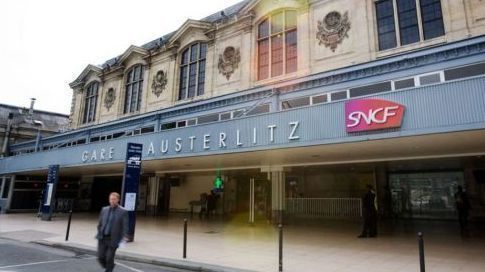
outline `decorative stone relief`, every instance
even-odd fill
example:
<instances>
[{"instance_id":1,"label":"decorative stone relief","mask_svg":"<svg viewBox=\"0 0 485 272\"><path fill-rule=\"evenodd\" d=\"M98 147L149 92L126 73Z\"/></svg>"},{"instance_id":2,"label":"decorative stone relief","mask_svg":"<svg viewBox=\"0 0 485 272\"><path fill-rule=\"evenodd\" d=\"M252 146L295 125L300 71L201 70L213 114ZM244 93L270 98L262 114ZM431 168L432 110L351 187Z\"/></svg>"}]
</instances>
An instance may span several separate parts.
<instances>
[{"instance_id":1,"label":"decorative stone relief","mask_svg":"<svg viewBox=\"0 0 485 272\"><path fill-rule=\"evenodd\" d=\"M159 70L156 74L153 79L152 86L152 91L158 98L164 89L165 90L167 82L167 76L165 72L161 70Z\"/></svg>"},{"instance_id":2,"label":"decorative stone relief","mask_svg":"<svg viewBox=\"0 0 485 272\"><path fill-rule=\"evenodd\" d=\"M223 54L220 54L219 59L218 65L219 73L223 74L226 78L228 81L232 74L238 67L240 60L240 53L239 48L237 49L231 46L225 48Z\"/></svg>"},{"instance_id":3,"label":"decorative stone relief","mask_svg":"<svg viewBox=\"0 0 485 272\"><path fill-rule=\"evenodd\" d=\"M105 106L108 110L108 112L113 104L114 104L116 97L115 89L113 88L109 88L105 96L104 100L104 104Z\"/></svg>"},{"instance_id":4,"label":"decorative stone relief","mask_svg":"<svg viewBox=\"0 0 485 272\"><path fill-rule=\"evenodd\" d=\"M343 16L337 11L333 11L328 13L322 21L318 20L318 30L315 37L319 40L319 45L323 44L328 47L334 52L338 45L342 42L344 38L348 37L348 32L351 26L348 17L348 12L345 12Z\"/></svg>"}]
</instances>

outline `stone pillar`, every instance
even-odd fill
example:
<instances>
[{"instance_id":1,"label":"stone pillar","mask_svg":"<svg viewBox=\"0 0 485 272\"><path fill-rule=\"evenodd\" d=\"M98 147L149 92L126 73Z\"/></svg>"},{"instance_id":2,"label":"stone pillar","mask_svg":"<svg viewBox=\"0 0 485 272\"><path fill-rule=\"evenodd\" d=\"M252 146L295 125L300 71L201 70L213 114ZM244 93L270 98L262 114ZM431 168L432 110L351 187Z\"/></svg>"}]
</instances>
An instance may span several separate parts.
<instances>
[{"instance_id":1,"label":"stone pillar","mask_svg":"<svg viewBox=\"0 0 485 272\"><path fill-rule=\"evenodd\" d=\"M383 166L376 166L374 170L377 202L378 214L385 218L390 216L392 208L392 204L390 192L388 185L386 168Z\"/></svg>"},{"instance_id":2,"label":"stone pillar","mask_svg":"<svg viewBox=\"0 0 485 272\"><path fill-rule=\"evenodd\" d=\"M158 175L153 177L149 177L147 185L148 189L147 195L147 199L146 214L148 215L152 215L152 216L156 215L157 205L158 201L159 183L159 179Z\"/></svg>"}]
</instances>

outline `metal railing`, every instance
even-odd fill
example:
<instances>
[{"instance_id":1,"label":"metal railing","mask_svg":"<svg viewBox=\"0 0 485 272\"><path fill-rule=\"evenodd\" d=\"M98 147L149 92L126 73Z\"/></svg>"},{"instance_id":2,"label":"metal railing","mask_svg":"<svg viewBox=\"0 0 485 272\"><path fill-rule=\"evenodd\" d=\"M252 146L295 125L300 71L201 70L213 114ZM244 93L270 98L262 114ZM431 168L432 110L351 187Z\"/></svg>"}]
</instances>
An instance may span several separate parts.
<instances>
[{"instance_id":1,"label":"metal railing","mask_svg":"<svg viewBox=\"0 0 485 272\"><path fill-rule=\"evenodd\" d=\"M288 215L314 217L344 217L353 218L362 216L362 203L360 198L286 198L286 212Z\"/></svg>"}]
</instances>

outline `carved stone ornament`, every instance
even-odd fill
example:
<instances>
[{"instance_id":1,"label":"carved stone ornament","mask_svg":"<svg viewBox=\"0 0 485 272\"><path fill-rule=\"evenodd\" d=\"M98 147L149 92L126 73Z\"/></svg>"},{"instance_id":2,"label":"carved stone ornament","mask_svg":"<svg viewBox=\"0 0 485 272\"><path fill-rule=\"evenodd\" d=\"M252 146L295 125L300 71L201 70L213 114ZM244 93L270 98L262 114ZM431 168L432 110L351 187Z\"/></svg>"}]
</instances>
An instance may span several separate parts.
<instances>
[{"instance_id":1,"label":"carved stone ornament","mask_svg":"<svg viewBox=\"0 0 485 272\"><path fill-rule=\"evenodd\" d=\"M223 74L226 78L228 80L234 71L237 69L240 62L240 51L231 46L225 48L223 54L220 54L219 59L218 65L219 73Z\"/></svg>"},{"instance_id":2,"label":"carved stone ornament","mask_svg":"<svg viewBox=\"0 0 485 272\"><path fill-rule=\"evenodd\" d=\"M152 92L158 97L159 97L161 93L165 90L167 82L167 76L165 72L161 70L159 70L156 74L153 79L152 86Z\"/></svg>"},{"instance_id":3,"label":"carved stone ornament","mask_svg":"<svg viewBox=\"0 0 485 272\"><path fill-rule=\"evenodd\" d=\"M333 11L328 13L322 21L318 20L318 30L315 37L319 40L319 45L323 44L328 47L334 52L338 44L342 42L344 38L348 37L348 32L351 26L348 17L348 12L345 12L343 16L337 11Z\"/></svg>"},{"instance_id":4,"label":"carved stone ornament","mask_svg":"<svg viewBox=\"0 0 485 272\"><path fill-rule=\"evenodd\" d=\"M105 96L104 100L104 104L105 106L108 110L109 111L112 105L113 105L116 98L115 88L109 88Z\"/></svg>"}]
</instances>

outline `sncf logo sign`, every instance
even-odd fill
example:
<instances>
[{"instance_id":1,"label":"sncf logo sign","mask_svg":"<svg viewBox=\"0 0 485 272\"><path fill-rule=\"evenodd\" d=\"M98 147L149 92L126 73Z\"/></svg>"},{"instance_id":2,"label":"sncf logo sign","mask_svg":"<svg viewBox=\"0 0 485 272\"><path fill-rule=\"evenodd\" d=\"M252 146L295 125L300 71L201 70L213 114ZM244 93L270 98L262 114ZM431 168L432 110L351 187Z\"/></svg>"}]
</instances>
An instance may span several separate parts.
<instances>
[{"instance_id":1,"label":"sncf logo sign","mask_svg":"<svg viewBox=\"0 0 485 272\"><path fill-rule=\"evenodd\" d=\"M389 101L378 99L362 99L360 100L356 100L350 101L345 104L346 124L346 132L356 132L400 127L402 122L405 106Z\"/></svg>"}]
</instances>

